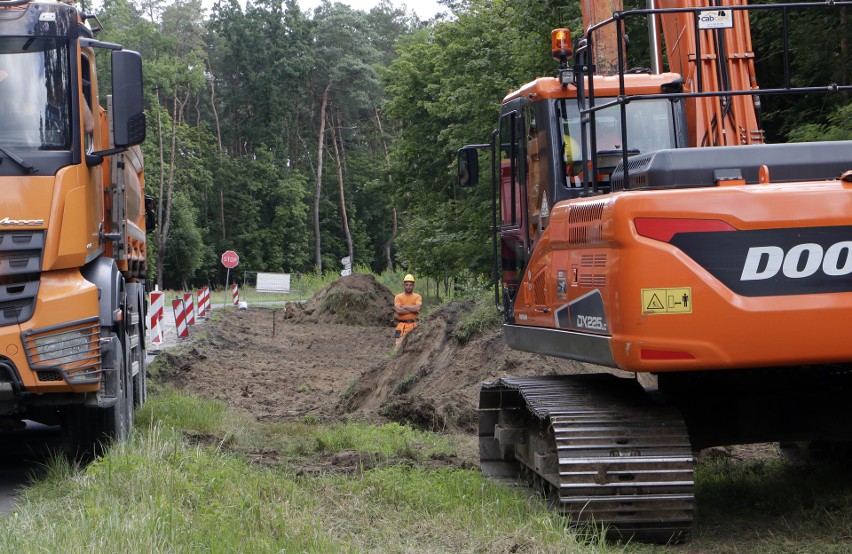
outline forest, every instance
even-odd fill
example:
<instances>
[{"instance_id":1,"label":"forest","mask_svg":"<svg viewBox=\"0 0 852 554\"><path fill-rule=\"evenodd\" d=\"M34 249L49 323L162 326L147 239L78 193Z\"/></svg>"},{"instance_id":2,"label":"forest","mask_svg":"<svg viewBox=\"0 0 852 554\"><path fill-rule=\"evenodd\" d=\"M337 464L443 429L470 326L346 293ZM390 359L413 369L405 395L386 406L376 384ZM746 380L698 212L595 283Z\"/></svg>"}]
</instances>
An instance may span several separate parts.
<instances>
[{"instance_id":1,"label":"forest","mask_svg":"<svg viewBox=\"0 0 852 554\"><path fill-rule=\"evenodd\" d=\"M328 0L312 11L303 11L296 0L219 0L207 11L199 0L107 0L95 10L104 29L97 38L139 51L143 55L148 133L144 146L147 194L154 196L159 227L149 237L149 278L161 287L182 288L225 282L219 255L229 249L240 253L239 270L300 273L340 272L342 256L351 256L354 267L378 272L401 269L440 281L486 282L491 262L491 187L456 188L456 150L466 144L487 142L496 123L500 100L509 91L538 76L555 74L557 64L550 56L550 29L567 26L579 37L583 26L577 0L445 0L446 12L426 22L386 2L365 13ZM839 14L811 13L792 37L791 50L798 85L849 82L852 58L849 54L850 32L845 7ZM852 138L852 104L847 94L763 101L763 124L770 142ZM782 77L774 64L781 46L777 23L752 19L752 32L759 85L776 87ZM644 31L633 33L628 57L641 54ZM632 0L624 8L645 6Z\"/></svg>"}]
</instances>

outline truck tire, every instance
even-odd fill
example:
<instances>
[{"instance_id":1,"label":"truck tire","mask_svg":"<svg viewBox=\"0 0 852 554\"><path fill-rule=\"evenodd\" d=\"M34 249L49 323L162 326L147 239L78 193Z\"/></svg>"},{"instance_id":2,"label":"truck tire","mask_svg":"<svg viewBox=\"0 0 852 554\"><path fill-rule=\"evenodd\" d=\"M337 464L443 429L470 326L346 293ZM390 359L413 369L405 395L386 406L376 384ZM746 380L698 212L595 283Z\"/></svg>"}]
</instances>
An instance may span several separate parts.
<instances>
[{"instance_id":1,"label":"truck tire","mask_svg":"<svg viewBox=\"0 0 852 554\"><path fill-rule=\"evenodd\" d=\"M100 410L82 405L73 405L62 409L62 428L67 454L71 459L85 463L91 460L101 452L100 436L99 431Z\"/></svg>"},{"instance_id":2,"label":"truck tire","mask_svg":"<svg viewBox=\"0 0 852 554\"><path fill-rule=\"evenodd\" d=\"M134 407L138 407L145 403L147 399L146 353L145 344L145 331L144 322L142 320L133 332L137 333L139 338L138 342L138 346L133 353L133 361L138 362L139 371L133 378L133 403Z\"/></svg>"},{"instance_id":3,"label":"truck tire","mask_svg":"<svg viewBox=\"0 0 852 554\"><path fill-rule=\"evenodd\" d=\"M127 378L128 372L128 356L125 349L126 341L112 340L118 350L116 354L117 367L109 371L116 371L117 386L116 401L113 406L99 409L100 415L100 440L105 442L116 441L123 441L127 438L130 421L128 415L128 382ZM111 337L117 338L116 333L111 333Z\"/></svg>"},{"instance_id":4,"label":"truck tire","mask_svg":"<svg viewBox=\"0 0 852 554\"><path fill-rule=\"evenodd\" d=\"M136 386L136 381L132 373L132 363L136 356L136 352L133 351L129 333L125 335L124 351L125 353L125 362L124 366L125 376L125 387L124 392L126 412L127 429L126 438L129 434L134 421L135 409Z\"/></svg>"}]
</instances>

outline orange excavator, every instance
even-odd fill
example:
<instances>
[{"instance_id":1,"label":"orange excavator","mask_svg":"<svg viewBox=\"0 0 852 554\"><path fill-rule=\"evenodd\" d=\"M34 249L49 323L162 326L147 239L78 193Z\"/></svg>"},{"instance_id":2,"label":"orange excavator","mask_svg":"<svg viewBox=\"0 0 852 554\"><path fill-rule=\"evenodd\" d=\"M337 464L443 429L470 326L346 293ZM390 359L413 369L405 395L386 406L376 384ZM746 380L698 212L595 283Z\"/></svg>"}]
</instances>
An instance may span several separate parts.
<instances>
[{"instance_id":1,"label":"orange excavator","mask_svg":"<svg viewBox=\"0 0 852 554\"><path fill-rule=\"evenodd\" d=\"M70 448L83 455L109 440L126 437L135 408L145 400L146 232L153 223L153 212L144 195L144 170L140 145L145 137L141 59L138 53L93 38L100 22L70 4L48 0L0 0L0 305L0 430L20 428L28 420L64 427ZM110 52L100 60L108 63L112 94L105 109L99 103L106 88L99 80L96 51Z\"/></svg>"},{"instance_id":2,"label":"orange excavator","mask_svg":"<svg viewBox=\"0 0 852 554\"><path fill-rule=\"evenodd\" d=\"M849 84L792 85L788 31L807 10L839 10L852 3L748 5L744 2L661 0L644 10L620 11L594 21L590 2L583 6L588 32L575 46L565 28L552 32L552 53L561 63L556 77L538 79L505 96L491 144L466 146L458 152L460 185L474 186L479 180L478 150L490 149L494 207L495 299L505 318L504 337L512 348L584 362L597 369L589 374L500 379L482 384L479 417L481 467L486 476L529 476L575 523L602 525L611 537L663 542L686 540L691 533L694 513L693 450L715 445L778 441L810 441L832 446L852 440L852 343L846 337L852 299L852 141L766 145L759 123L760 96L787 94L848 94ZM757 88L748 13L763 9L782 32L784 85L776 89ZM637 18L648 21L651 38L651 70L626 67L625 25ZM663 44L669 71L660 69Z\"/></svg>"}]
</instances>

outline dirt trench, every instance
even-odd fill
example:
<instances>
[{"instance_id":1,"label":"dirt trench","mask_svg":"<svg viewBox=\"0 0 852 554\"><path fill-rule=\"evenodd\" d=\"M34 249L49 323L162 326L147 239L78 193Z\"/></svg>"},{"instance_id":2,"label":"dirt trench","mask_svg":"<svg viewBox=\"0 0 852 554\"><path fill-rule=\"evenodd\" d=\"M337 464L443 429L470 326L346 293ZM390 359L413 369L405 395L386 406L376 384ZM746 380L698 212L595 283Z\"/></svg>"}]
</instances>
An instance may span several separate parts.
<instances>
[{"instance_id":1,"label":"dirt trench","mask_svg":"<svg viewBox=\"0 0 852 554\"><path fill-rule=\"evenodd\" d=\"M452 304L433 311L407 336L398 350L394 352L392 307L393 295L370 275L354 275L336 280L303 305L288 305L286 309L252 308L237 311L230 309L205 324L205 338L169 353L164 378L183 389L222 400L261 421L280 421L312 415L327 419L350 417L377 423L389 421L405 422L424 429L475 432L479 382L502 375L527 375L582 371L582 364L514 351L505 346L500 329L494 329L463 344L455 337L459 319L473 307L471 303Z\"/></svg>"}]
</instances>

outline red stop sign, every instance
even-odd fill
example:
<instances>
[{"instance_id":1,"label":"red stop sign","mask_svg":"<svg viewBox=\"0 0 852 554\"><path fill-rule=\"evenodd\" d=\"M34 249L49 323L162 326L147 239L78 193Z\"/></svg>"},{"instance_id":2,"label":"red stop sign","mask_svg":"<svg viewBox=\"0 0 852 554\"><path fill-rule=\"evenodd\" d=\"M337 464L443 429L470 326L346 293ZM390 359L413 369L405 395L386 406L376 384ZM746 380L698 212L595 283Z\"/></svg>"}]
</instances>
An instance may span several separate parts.
<instances>
[{"instance_id":1,"label":"red stop sign","mask_svg":"<svg viewBox=\"0 0 852 554\"><path fill-rule=\"evenodd\" d=\"M233 268L237 266L239 262L239 257L237 253L231 250L228 250L222 254L221 260L223 265L227 268Z\"/></svg>"}]
</instances>

